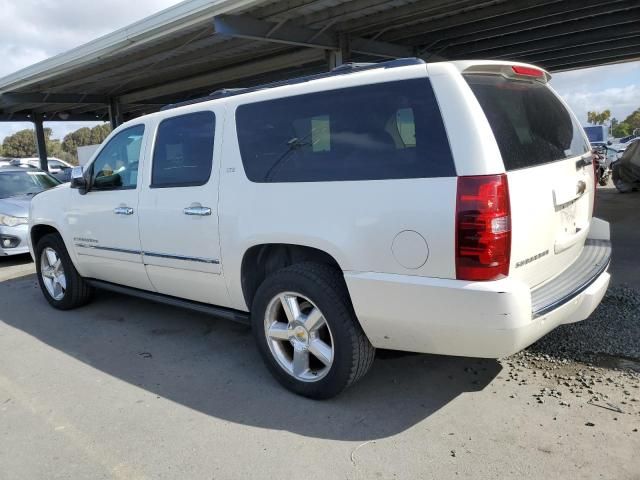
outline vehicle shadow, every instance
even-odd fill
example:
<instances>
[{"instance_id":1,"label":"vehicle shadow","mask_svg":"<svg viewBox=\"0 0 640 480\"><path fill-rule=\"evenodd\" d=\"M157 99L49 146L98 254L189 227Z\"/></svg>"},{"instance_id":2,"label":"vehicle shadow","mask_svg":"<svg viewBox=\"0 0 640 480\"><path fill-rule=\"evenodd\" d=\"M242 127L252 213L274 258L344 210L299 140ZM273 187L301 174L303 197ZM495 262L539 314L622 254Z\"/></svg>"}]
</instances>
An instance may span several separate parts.
<instances>
[{"instance_id":1,"label":"vehicle shadow","mask_svg":"<svg viewBox=\"0 0 640 480\"><path fill-rule=\"evenodd\" d=\"M310 437L365 441L392 436L417 424L465 392L483 390L502 369L497 361L380 351L370 372L364 379L335 399L319 402L298 397L280 387L263 365L247 327L196 313L107 292L99 292L91 305L74 311L60 312L48 306L37 287L34 275L0 282L0 320L75 358L107 374L188 407L224 420L263 428L283 430Z\"/></svg>"},{"instance_id":2,"label":"vehicle shadow","mask_svg":"<svg viewBox=\"0 0 640 480\"><path fill-rule=\"evenodd\" d=\"M28 264L32 262L31 256L27 253L28 254L23 254L11 256L0 256L0 268L7 267L19 266Z\"/></svg>"},{"instance_id":3,"label":"vehicle shadow","mask_svg":"<svg viewBox=\"0 0 640 480\"><path fill-rule=\"evenodd\" d=\"M29 254L23 254L25 255L5 256L0 256L0 282L21 276L32 274L35 270L35 267Z\"/></svg>"}]
</instances>

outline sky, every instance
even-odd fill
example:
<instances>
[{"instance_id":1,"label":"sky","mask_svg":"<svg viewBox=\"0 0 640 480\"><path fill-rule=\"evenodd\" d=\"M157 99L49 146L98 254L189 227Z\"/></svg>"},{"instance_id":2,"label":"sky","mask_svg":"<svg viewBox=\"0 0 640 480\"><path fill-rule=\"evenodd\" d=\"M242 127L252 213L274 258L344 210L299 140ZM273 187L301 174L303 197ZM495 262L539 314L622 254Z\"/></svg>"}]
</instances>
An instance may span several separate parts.
<instances>
[{"instance_id":1,"label":"sky","mask_svg":"<svg viewBox=\"0 0 640 480\"><path fill-rule=\"evenodd\" d=\"M0 78L6 75L82 44L134 22L179 2L179 0L104 0L100 1L56 0L0 0L0 11L2 15L2 28L0 32ZM598 67L554 74L550 84L563 96L581 122L586 123L587 111L610 109L613 117L622 120L640 105L640 61L628 63ZM53 122L45 125L53 129L53 138L59 138L83 126L94 126L89 122ZM32 127L31 123L8 123L0 122L0 141L19 130Z\"/></svg>"}]
</instances>

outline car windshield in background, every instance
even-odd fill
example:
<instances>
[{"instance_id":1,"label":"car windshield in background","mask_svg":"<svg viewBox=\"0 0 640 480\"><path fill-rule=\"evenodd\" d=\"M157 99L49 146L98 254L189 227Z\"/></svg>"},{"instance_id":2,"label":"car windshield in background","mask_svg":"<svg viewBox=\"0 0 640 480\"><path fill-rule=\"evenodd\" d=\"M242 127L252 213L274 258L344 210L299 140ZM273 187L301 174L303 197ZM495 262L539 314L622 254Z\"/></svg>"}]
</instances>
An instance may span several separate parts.
<instances>
[{"instance_id":1,"label":"car windshield in background","mask_svg":"<svg viewBox=\"0 0 640 480\"><path fill-rule=\"evenodd\" d=\"M9 171L7 172L0 172L0 198L6 198L25 195L32 195L48 189L60 184L58 180L44 172L34 171Z\"/></svg>"},{"instance_id":2,"label":"car windshield in background","mask_svg":"<svg viewBox=\"0 0 640 480\"><path fill-rule=\"evenodd\" d=\"M562 103L548 87L541 83L533 81L514 81L495 75L466 75L465 78L479 102L488 120L500 150L506 170L512 170L536 166L584 154L591 150L583 135L582 130Z\"/></svg>"}]
</instances>

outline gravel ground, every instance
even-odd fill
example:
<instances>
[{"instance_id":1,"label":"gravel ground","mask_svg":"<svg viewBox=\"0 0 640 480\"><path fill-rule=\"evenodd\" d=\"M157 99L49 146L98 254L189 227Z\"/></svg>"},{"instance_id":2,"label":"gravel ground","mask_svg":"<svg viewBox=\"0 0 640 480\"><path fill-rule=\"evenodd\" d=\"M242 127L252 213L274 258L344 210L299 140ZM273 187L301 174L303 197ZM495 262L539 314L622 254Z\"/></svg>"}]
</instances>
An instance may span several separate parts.
<instances>
[{"instance_id":1,"label":"gravel ground","mask_svg":"<svg viewBox=\"0 0 640 480\"><path fill-rule=\"evenodd\" d=\"M572 408L599 407L612 412L612 420L626 425L635 424L631 419L640 417L640 291L624 285L611 286L600 306L587 320L573 324L563 325L550 333L524 351L502 360L506 375L505 381L517 387L527 387L522 389L527 405L543 404L551 402L560 407ZM513 398L518 398L518 389L509 396ZM531 387L539 388L534 394L529 393ZM639 429L634 425L631 431L636 434ZM585 426L594 426L593 422L587 422Z\"/></svg>"},{"instance_id":2,"label":"gravel ground","mask_svg":"<svg viewBox=\"0 0 640 480\"><path fill-rule=\"evenodd\" d=\"M561 326L544 337L528 349L529 352L549 355L561 359L574 360L597 365L619 366L640 370L640 291L623 285L611 286L603 301L589 319L581 322Z\"/></svg>"}]
</instances>

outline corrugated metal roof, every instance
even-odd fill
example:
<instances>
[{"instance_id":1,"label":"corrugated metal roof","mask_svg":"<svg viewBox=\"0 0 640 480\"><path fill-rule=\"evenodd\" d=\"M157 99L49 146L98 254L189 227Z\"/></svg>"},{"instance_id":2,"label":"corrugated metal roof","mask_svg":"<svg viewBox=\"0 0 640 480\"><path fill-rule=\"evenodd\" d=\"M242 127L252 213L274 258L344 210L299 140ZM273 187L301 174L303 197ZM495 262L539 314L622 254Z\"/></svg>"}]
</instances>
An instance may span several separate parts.
<instances>
[{"instance_id":1,"label":"corrugated metal roof","mask_svg":"<svg viewBox=\"0 0 640 480\"><path fill-rule=\"evenodd\" d=\"M161 104L189 99L222 87L248 86L261 82L325 70L327 66L326 48L351 45L353 60L381 60L394 52L409 52L427 59L434 55L451 59L483 58L515 60L539 64L551 72L640 58L640 3L636 0L334 0L189 0L104 37L0 79L0 120L23 119L33 111L45 114L49 120L59 118L62 111L69 119L107 118L108 99L115 98L123 102L122 110L127 118L158 109ZM224 35L214 29L214 20L231 19Z\"/></svg>"}]
</instances>

